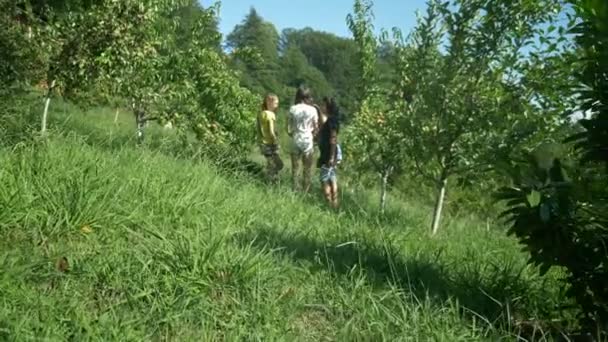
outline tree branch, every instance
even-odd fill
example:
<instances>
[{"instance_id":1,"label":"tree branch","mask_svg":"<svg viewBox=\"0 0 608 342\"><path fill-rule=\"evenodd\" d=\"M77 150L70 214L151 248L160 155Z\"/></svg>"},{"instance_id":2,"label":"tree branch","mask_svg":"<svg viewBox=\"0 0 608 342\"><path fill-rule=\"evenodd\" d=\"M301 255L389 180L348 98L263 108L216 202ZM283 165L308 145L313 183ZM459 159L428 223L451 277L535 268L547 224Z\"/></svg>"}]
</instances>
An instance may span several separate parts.
<instances>
[{"instance_id":1,"label":"tree branch","mask_svg":"<svg viewBox=\"0 0 608 342\"><path fill-rule=\"evenodd\" d=\"M158 121L159 119L159 117L157 116L145 116L140 119L142 121L140 122L154 121Z\"/></svg>"},{"instance_id":2,"label":"tree branch","mask_svg":"<svg viewBox=\"0 0 608 342\"><path fill-rule=\"evenodd\" d=\"M436 182L436 179L431 174L424 171L424 169L420 164L419 160L414 156L413 158L416 170L418 171L420 175L428 181L432 182L432 183Z\"/></svg>"}]
</instances>

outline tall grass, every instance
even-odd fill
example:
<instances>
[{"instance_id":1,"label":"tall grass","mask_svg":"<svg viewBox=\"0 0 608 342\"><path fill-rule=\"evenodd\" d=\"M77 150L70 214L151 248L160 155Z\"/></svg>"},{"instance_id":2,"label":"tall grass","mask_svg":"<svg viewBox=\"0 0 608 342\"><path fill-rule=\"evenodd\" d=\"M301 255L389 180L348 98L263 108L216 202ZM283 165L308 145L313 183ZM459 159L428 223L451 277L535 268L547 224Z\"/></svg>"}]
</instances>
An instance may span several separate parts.
<instances>
[{"instance_id":1,"label":"tall grass","mask_svg":"<svg viewBox=\"0 0 608 342\"><path fill-rule=\"evenodd\" d=\"M0 151L0 340L289 340L314 341L375 340L432 341L514 340L521 321L552 319L555 306L565 298L558 291L555 272L541 279L527 266L514 241L474 219L452 220L438 239L427 238L428 209L412 201L396 203L386 217L379 216L363 191L344 192L344 209L336 214L319 205L320 197L295 195L283 187L267 188L250 176L227 173L208 163L165 153L160 145L135 147L127 124L114 126L101 113L96 121L94 112L85 118L74 113L56 121L52 138L47 143L31 143ZM69 270L59 264L64 257L68 260ZM167 147L175 141L165 134Z\"/></svg>"}]
</instances>

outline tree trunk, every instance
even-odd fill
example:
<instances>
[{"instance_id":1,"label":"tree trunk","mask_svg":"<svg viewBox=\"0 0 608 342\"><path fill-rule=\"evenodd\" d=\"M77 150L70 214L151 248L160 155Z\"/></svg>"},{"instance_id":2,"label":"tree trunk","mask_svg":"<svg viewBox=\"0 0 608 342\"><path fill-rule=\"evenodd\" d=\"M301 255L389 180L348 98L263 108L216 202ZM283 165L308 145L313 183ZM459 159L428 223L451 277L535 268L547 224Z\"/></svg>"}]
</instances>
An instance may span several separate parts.
<instances>
[{"instance_id":1,"label":"tree trunk","mask_svg":"<svg viewBox=\"0 0 608 342\"><path fill-rule=\"evenodd\" d=\"M137 130L137 142L139 143L143 142L144 136L144 130L145 124L144 115L144 111L140 109L136 109L135 111L135 115Z\"/></svg>"},{"instance_id":2,"label":"tree trunk","mask_svg":"<svg viewBox=\"0 0 608 342\"><path fill-rule=\"evenodd\" d=\"M146 116L146 110L134 104L133 107L133 111L135 118L137 130L136 133L138 143L142 143L144 139L144 130L147 125L148 121L153 120L157 120L157 117L150 117Z\"/></svg>"},{"instance_id":3,"label":"tree trunk","mask_svg":"<svg viewBox=\"0 0 608 342\"><path fill-rule=\"evenodd\" d=\"M392 172L393 171L393 167L389 167L389 168L385 170L382 174L381 181L381 185L380 204L380 208L381 214L385 214L386 204L387 190L388 182L388 178Z\"/></svg>"},{"instance_id":4,"label":"tree trunk","mask_svg":"<svg viewBox=\"0 0 608 342\"><path fill-rule=\"evenodd\" d=\"M116 108L116 110L114 120L114 124L116 125L118 121L119 112L119 108Z\"/></svg>"},{"instance_id":5,"label":"tree trunk","mask_svg":"<svg viewBox=\"0 0 608 342\"><path fill-rule=\"evenodd\" d=\"M57 81L53 80L48 88L47 93L45 99L45 104L42 118L41 129L41 133L45 135L47 128L47 123L48 113L53 89L55 86L56 82Z\"/></svg>"},{"instance_id":6,"label":"tree trunk","mask_svg":"<svg viewBox=\"0 0 608 342\"><path fill-rule=\"evenodd\" d=\"M433 215L432 230L432 235L435 235L438 231L442 213L447 184L447 177L442 177L442 180L438 184L438 188L439 192L438 193L436 202Z\"/></svg>"}]
</instances>

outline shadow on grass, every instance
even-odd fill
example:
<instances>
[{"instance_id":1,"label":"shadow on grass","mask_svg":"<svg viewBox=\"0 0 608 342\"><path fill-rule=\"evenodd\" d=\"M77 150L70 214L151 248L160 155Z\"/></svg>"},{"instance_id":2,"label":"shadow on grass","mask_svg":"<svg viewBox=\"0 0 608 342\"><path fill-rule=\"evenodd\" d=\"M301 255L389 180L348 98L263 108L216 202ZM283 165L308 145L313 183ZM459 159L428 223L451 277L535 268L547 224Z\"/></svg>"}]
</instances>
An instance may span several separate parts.
<instances>
[{"instance_id":1,"label":"shadow on grass","mask_svg":"<svg viewBox=\"0 0 608 342\"><path fill-rule=\"evenodd\" d=\"M518 300L532 295L533 291L519 273L508 267L492 270L484 269L481 265L476 269L447 269L453 267L440 263L441 249L433 254L421 255L405 260L391 243L378 245L356 242L318 241L309 237L265 227L235 236L238 244L272 250L296 261L308 261L313 271L330 271L347 277L355 268L362 269L370 284L378 288L384 288L390 285L396 286L420 299L429 298L434 305L442 306L450 299L457 301L462 314L478 321L482 320L495 329L508 333L514 330L510 320L512 315L518 308Z\"/></svg>"},{"instance_id":2,"label":"shadow on grass","mask_svg":"<svg viewBox=\"0 0 608 342\"><path fill-rule=\"evenodd\" d=\"M407 231L407 228L418 226L421 224L411 213L403 210L398 210L388 207L384 213L380 212L379 207L369 203L366 198L367 193L357 193L357 189L350 189L344 186L339 183L340 188L339 192L340 208L336 210L330 208L321 189L321 185L317 182L313 182L312 190L307 194L301 194L301 199L308 205L329 213L342 214L349 219L355 221L362 222L371 227L397 229L402 232ZM291 181L288 177L286 179L283 191L291 192Z\"/></svg>"}]
</instances>

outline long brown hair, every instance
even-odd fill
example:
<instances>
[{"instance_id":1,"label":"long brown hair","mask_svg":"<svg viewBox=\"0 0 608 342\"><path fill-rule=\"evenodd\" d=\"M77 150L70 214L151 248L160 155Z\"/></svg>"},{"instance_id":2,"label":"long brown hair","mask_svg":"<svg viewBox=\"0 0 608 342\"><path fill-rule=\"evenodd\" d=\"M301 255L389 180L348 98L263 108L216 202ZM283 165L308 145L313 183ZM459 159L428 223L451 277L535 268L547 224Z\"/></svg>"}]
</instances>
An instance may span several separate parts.
<instances>
[{"instance_id":1,"label":"long brown hair","mask_svg":"<svg viewBox=\"0 0 608 342\"><path fill-rule=\"evenodd\" d=\"M327 110L327 115L333 117L339 118L340 114L340 109L335 98L331 97L324 97L323 99L323 103L325 106Z\"/></svg>"}]
</instances>

